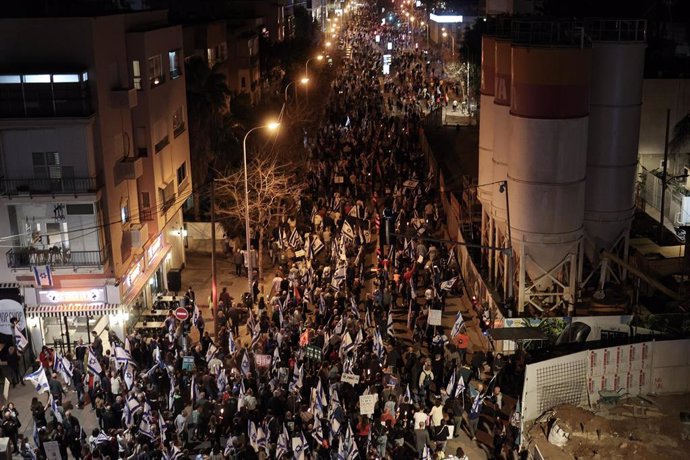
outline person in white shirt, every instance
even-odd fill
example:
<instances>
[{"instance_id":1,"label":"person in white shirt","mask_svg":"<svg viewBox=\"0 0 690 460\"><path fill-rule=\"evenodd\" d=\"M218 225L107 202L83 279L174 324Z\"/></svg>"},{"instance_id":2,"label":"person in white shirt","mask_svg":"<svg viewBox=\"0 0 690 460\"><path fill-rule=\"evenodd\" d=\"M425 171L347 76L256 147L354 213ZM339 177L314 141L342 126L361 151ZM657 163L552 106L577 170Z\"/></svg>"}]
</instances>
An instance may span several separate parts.
<instances>
[{"instance_id":1,"label":"person in white shirt","mask_svg":"<svg viewBox=\"0 0 690 460\"><path fill-rule=\"evenodd\" d=\"M120 378L117 374L113 373L111 373L110 381L111 391L112 396L113 394L113 399L118 396L121 395L121 382Z\"/></svg>"},{"instance_id":2,"label":"person in white shirt","mask_svg":"<svg viewBox=\"0 0 690 460\"><path fill-rule=\"evenodd\" d=\"M178 436L182 438L182 433L186 430L187 426L187 411L183 410L180 414L178 414L174 421L175 429Z\"/></svg>"},{"instance_id":3,"label":"person in white shirt","mask_svg":"<svg viewBox=\"0 0 690 460\"><path fill-rule=\"evenodd\" d=\"M443 420L443 409L440 400L436 400L435 404L429 413L429 417L431 418L431 424L434 428L440 426Z\"/></svg>"},{"instance_id":4,"label":"person in white shirt","mask_svg":"<svg viewBox=\"0 0 690 460\"><path fill-rule=\"evenodd\" d=\"M424 424L425 427L426 423L428 417L426 413L422 411L420 407L418 406L415 413L413 415L414 425L412 426L416 427L420 426L420 423Z\"/></svg>"}]
</instances>

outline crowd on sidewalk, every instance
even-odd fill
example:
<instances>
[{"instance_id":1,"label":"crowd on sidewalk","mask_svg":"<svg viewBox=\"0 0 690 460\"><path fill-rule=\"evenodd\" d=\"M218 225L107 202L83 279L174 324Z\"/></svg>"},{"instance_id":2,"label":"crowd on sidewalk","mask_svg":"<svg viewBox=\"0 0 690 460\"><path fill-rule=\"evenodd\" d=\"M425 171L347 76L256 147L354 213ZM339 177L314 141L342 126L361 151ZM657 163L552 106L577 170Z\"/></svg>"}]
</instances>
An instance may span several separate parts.
<instances>
[{"instance_id":1,"label":"crowd on sidewalk","mask_svg":"<svg viewBox=\"0 0 690 460\"><path fill-rule=\"evenodd\" d=\"M383 83L380 78L381 51L372 34L378 13L364 7L351 17L342 37L353 50L334 81L321 128L308 139L309 163L305 193L289 217L271 228L273 261L279 268L268 293L256 288L245 299L234 299L224 290L214 315L215 336L208 332L191 288L184 300L193 313L188 321L179 321L171 313L157 337L143 337L137 330L125 337L109 336L110 350L105 351L99 339L64 357L47 349L39 369L24 378L49 395L48 409L36 397L32 405L34 440L12 435L11 427L1 424L25 458L48 458L54 445L63 458L103 459L124 458L133 460L199 458L274 459L468 459L461 447L447 453L446 443L465 430L474 440L481 429L480 416L494 420L490 458L510 458L518 425L505 406L501 386L504 371L516 363L501 356L468 349L460 312L451 331L445 331L440 320L448 297L466 292L452 247L435 238L445 221L432 174L428 171L417 141L422 115L419 105L406 103L411 95L420 94L419 82L436 82L433 69L406 55L400 59L401 73ZM73 414L73 405L90 407L97 414L98 426L83 426ZM76 391L77 401L68 401L62 381ZM400 325L414 332L412 341L401 338ZM5 406L3 418L13 420L15 408ZM195 342L188 331L192 325L200 332ZM401 110L391 116L390 100ZM237 258L237 275L242 273L242 262ZM246 318L246 334L239 332Z\"/></svg>"}]
</instances>

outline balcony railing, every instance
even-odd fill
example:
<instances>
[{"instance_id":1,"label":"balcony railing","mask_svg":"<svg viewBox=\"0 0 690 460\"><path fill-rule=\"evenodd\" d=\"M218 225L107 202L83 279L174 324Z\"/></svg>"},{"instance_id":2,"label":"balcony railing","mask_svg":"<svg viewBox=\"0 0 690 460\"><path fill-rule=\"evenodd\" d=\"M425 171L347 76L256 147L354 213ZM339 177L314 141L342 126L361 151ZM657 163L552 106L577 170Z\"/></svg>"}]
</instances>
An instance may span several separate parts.
<instances>
[{"instance_id":1,"label":"balcony railing","mask_svg":"<svg viewBox=\"0 0 690 460\"><path fill-rule=\"evenodd\" d=\"M139 210L139 218L140 222L144 222L153 221L155 216L155 210L152 208L143 208Z\"/></svg>"},{"instance_id":2,"label":"balcony railing","mask_svg":"<svg viewBox=\"0 0 690 460\"><path fill-rule=\"evenodd\" d=\"M44 194L55 195L66 194L89 193L96 193L100 188L100 184L96 177L68 177L66 178L0 178L0 193L4 195L40 195Z\"/></svg>"},{"instance_id":3,"label":"balcony railing","mask_svg":"<svg viewBox=\"0 0 690 460\"><path fill-rule=\"evenodd\" d=\"M100 250L90 251L75 251L65 250L57 247L43 249L31 248L16 248L10 249L6 254L8 268L27 268L37 265L50 265L54 267L73 267L100 266L104 265L106 258L104 252Z\"/></svg>"}]
</instances>

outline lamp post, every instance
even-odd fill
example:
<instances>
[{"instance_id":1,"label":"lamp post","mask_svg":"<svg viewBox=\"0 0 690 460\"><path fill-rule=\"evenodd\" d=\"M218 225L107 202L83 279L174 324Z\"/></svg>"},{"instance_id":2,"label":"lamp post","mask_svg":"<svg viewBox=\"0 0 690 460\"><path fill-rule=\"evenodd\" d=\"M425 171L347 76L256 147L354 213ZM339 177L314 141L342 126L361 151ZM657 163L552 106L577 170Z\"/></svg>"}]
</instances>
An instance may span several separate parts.
<instances>
[{"instance_id":1,"label":"lamp post","mask_svg":"<svg viewBox=\"0 0 690 460\"><path fill-rule=\"evenodd\" d=\"M248 286L250 297L251 295L253 300L252 283L252 276L253 272L251 252L250 231L249 208L248 177L247 154L247 140L250 134L255 131L261 129L268 129L272 131L277 129L281 123L273 122L263 125L252 128L245 134L243 141L243 160L245 187L245 221L246 243L246 251L248 275ZM212 284L215 285L215 278Z\"/></svg>"},{"instance_id":2,"label":"lamp post","mask_svg":"<svg viewBox=\"0 0 690 460\"><path fill-rule=\"evenodd\" d=\"M288 90L290 86L294 84L298 80L296 80L289 82L286 86L284 92L284 100L285 104L287 104L288 98ZM302 84L306 86L308 84L309 80L307 77L303 77L298 81Z\"/></svg>"},{"instance_id":3,"label":"lamp post","mask_svg":"<svg viewBox=\"0 0 690 460\"><path fill-rule=\"evenodd\" d=\"M441 35L445 38L449 36L450 36L452 44L451 51L451 57L455 56L454 55L455 43L455 36L454 38L453 34L448 34L448 32L444 31Z\"/></svg>"},{"instance_id":4,"label":"lamp post","mask_svg":"<svg viewBox=\"0 0 690 460\"><path fill-rule=\"evenodd\" d=\"M324 55L320 54L316 56L308 59L305 63L305 78L308 82L309 77L308 70L309 61L310 62L315 59L321 61L323 58L323 56ZM309 93L308 88L307 86L306 92L306 96L307 104L309 103Z\"/></svg>"}]
</instances>

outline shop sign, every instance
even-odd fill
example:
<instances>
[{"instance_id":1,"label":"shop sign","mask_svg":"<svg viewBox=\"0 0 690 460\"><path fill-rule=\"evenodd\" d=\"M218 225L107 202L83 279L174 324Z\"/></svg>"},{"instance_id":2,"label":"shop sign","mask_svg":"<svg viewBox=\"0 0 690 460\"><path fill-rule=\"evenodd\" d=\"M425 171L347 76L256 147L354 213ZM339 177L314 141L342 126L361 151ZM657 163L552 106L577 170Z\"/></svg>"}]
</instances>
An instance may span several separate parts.
<instances>
[{"instance_id":1,"label":"shop sign","mask_svg":"<svg viewBox=\"0 0 690 460\"><path fill-rule=\"evenodd\" d=\"M26 325L23 306L14 300L10 299L0 299L0 334L12 336L14 334L11 322L10 322L12 318L17 318L19 322L18 326L20 330L25 330Z\"/></svg>"},{"instance_id":2,"label":"shop sign","mask_svg":"<svg viewBox=\"0 0 690 460\"><path fill-rule=\"evenodd\" d=\"M126 285L127 289L130 289L134 284L137 278L141 275L142 271L142 260L139 260L130 270L126 275L124 281L125 286Z\"/></svg>"},{"instance_id":3,"label":"shop sign","mask_svg":"<svg viewBox=\"0 0 690 460\"><path fill-rule=\"evenodd\" d=\"M163 234L161 233L155 238L147 249L147 262L150 264L157 254L163 245Z\"/></svg>"},{"instance_id":4,"label":"shop sign","mask_svg":"<svg viewBox=\"0 0 690 460\"><path fill-rule=\"evenodd\" d=\"M104 287L95 287L97 288L70 290L39 290L38 292L39 304L81 303L102 303L106 302L106 291Z\"/></svg>"}]
</instances>

